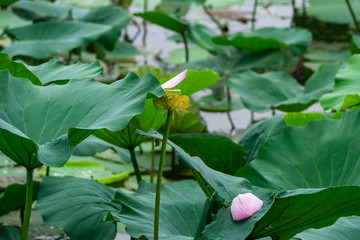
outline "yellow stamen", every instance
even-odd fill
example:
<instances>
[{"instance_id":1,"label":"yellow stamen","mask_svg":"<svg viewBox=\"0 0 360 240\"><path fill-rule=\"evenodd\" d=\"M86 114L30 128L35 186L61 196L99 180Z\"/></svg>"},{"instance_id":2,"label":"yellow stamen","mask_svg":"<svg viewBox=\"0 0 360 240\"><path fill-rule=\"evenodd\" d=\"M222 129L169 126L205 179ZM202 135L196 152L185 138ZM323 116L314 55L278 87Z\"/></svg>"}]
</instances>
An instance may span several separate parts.
<instances>
[{"instance_id":1,"label":"yellow stamen","mask_svg":"<svg viewBox=\"0 0 360 240\"><path fill-rule=\"evenodd\" d=\"M159 109L170 111L175 111L178 113L182 114L189 113L188 109L187 111L186 109L191 106L190 105L190 101L188 97L184 95L181 95L181 91L177 89L165 89L165 96L164 96L160 98L154 99L154 105Z\"/></svg>"}]
</instances>

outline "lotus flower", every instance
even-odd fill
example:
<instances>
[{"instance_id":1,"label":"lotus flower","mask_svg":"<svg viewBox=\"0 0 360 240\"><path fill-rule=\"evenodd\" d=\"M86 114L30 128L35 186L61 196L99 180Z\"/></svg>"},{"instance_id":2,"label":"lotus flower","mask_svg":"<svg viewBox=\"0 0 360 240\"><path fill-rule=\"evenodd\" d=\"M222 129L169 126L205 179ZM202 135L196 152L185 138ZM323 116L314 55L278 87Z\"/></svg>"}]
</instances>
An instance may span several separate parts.
<instances>
[{"instance_id":1,"label":"lotus flower","mask_svg":"<svg viewBox=\"0 0 360 240\"><path fill-rule=\"evenodd\" d=\"M188 69L187 71L187 69L185 70L176 76L169 80L163 84L162 83L162 88L165 89L170 89L176 86L184 80L187 74Z\"/></svg>"},{"instance_id":2,"label":"lotus flower","mask_svg":"<svg viewBox=\"0 0 360 240\"><path fill-rule=\"evenodd\" d=\"M231 214L234 221L238 221L246 219L250 217L260 210L263 204L263 201L261 200L253 194L251 193L247 193L243 194L240 194L236 197L233 199L231 207Z\"/></svg>"},{"instance_id":3,"label":"lotus flower","mask_svg":"<svg viewBox=\"0 0 360 240\"><path fill-rule=\"evenodd\" d=\"M177 89L171 89L176 86L184 80L187 74L187 70L185 70L179 74L166 82L162 84L162 88L163 88L165 92L165 96L160 98L154 99L154 103L155 107L161 110L174 111L178 113L183 114L190 112L186 110L190 105L190 101L188 97L184 95L181 95L181 90Z\"/></svg>"}]
</instances>

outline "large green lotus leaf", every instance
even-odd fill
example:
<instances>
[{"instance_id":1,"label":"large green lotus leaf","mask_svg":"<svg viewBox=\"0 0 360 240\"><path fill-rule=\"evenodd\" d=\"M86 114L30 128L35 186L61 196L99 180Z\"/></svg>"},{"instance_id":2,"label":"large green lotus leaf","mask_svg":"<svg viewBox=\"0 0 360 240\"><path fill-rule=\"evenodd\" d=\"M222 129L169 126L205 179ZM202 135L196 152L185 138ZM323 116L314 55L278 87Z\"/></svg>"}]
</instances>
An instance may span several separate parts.
<instances>
[{"instance_id":1,"label":"large green lotus leaf","mask_svg":"<svg viewBox=\"0 0 360 240\"><path fill-rule=\"evenodd\" d=\"M199 222L206 197L196 182L192 181L181 181L179 182L166 184L162 185L160 205L159 239L182 239L193 239ZM137 238L144 236L148 239L153 239L153 235L154 227L153 223L154 219L154 206L156 190L155 184L149 184L142 181L136 194L128 194L118 190L116 194L116 199L120 201L122 206L122 210L118 216L115 215L115 219L122 222L126 227L126 231L133 237Z\"/></svg>"},{"instance_id":2,"label":"large green lotus leaf","mask_svg":"<svg viewBox=\"0 0 360 240\"><path fill-rule=\"evenodd\" d=\"M128 43L118 41L115 45L113 49L111 51L105 50L106 57L108 57L116 59L131 58L135 56L143 54L141 51L140 51L134 46Z\"/></svg>"},{"instance_id":3,"label":"large green lotus leaf","mask_svg":"<svg viewBox=\"0 0 360 240\"><path fill-rule=\"evenodd\" d=\"M157 11L149 11L145 13L137 13L133 16L137 16L142 18L150 22L161 26L169 30L174 31L181 34L186 32L189 28L189 24L185 22L171 16L165 13Z\"/></svg>"},{"instance_id":4,"label":"large green lotus leaf","mask_svg":"<svg viewBox=\"0 0 360 240\"><path fill-rule=\"evenodd\" d=\"M336 240L340 239L347 240L360 239L360 217L351 216L349 217L343 217L338 220L331 226L319 229L309 229L303 232L296 235L291 239L296 240L306 240L319 239Z\"/></svg>"},{"instance_id":5,"label":"large green lotus leaf","mask_svg":"<svg viewBox=\"0 0 360 240\"><path fill-rule=\"evenodd\" d=\"M28 65L18 62L14 61L6 54L0 52L0 70L8 69L12 76L20 78L26 78L30 80L33 84L41 86L52 82L65 83L71 79L84 79L93 77L103 73L103 69L98 61L94 61L93 63L89 64L79 62L73 65L64 65L60 62L56 60L50 60L50 61L37 66L32 66Z\"/></svg>"},{"instance_id":6,"label":"large green lotus leaf","mask_svg":"<svg viewBox=\"0 0 360 240\"><path fill-rule=\"evenodd\" d=\"M180 89L182 95L186 95L189 96L206 88L215 84L220 78L218 74L209 69L205 69L207 70L198 71L192 70L188 70L186 77L182 82L175 87L176 89ZM170 76L169 78L162 79L159 81L163 84L164 83L170 79ZM174 73L172 77L178 75Z\"/></svg>"},{"instance_id":7,"label":"large green lotus leaf","mask_svg":"<svg viewBox=\"0 0 360 240\"><path fill-rule=\"evenodd\" d=\"M187 34L188 37L191 42L208 51L214 54L223 54L225 53L225 49L215 44L211 41L211 38L216 36L216 33L210 28L204 25L197 23L195 23L191 25Z\"/></svg>"},{"instance_id":8,"label":"large green lotus leaf","mask_svg":"<svg viewBox=\"0 0 360 240\"><path fill-rule=\"evenodd\" d=\"M283 115L281 114L275 115L275 116L261 121L248 127L243 135L239 141L239 144L244 147L249 154L247 157L247 163L253 159L257 157L260 146L265 142L271 137L278 135L282 132L285 127L290 126L304 126L313 120L322 119L326 117L320 113L287 113Z\"/></svg>"},{"instance_id":9,"label":"large green lotus leaf","mask_svg":"<svg viewBox=\"0 0 360 240\"><path fill-rule=\"evenodd\" d=\"M356 186L344 186L340 187L332 187L325 189L299 189L291 191L286 191L276 196L274 201L271 207L262 218L258 218L255 226L250 235L243 232L245 221L235 222L231 219L230 209L220 210L216 217L216 221L213 222L206 227L203 233L205 239L227 239L231 240L246 239L257 239L271 236L271 239L277 239L282 240L289 239L298 233L311 228L322 228L331 225L340 217L355 215L359 215L360 197L360 187Z\"/></svg>"},{"instance_id":10,"label":"large green lotus leaf","mask_svg":"<svg viewBox=\"0 0 360 240\"><path fill-rule=\"evenodd\" d=\"M182 166L186 168L192 169L198 171L206 181L219 195L219 196L227 201L230 201L239 194L242 193L251 192L251 187L249 183L246 179L233 176L214 170L209 167L198 157L192 157L183 150L178 146L169 140L168 142L169 145L175 148L175 149L179 154L181 158L180 161ZM138 131L139 134L147 136L151 138L162 140L163 136L154 130L150 130L147 134L141 131Z\"/></svg>"},{"instance_id":11,"label":"large green lotus leaf","mask_svg":"<svg viewBox=\"0 0 360 240\"><path fill-rule=\"evenodd\" d=\"M72 154L76 156L94 156L95 154L103 152L112 147L114 146L102 140L91 135L73 148Z\"/></svg>"},{"instance_id":12,"label":"large green lotus leaf","mask_svg":"<svg viewBox=\"0 0 360 240\"><path fill-rule=\"evenodd\" d=\"M264 28L248 33L238 33L234 35L231 39L221 36L219 36L212 38L213 42L220 45L230 46L228 45L234 46L240 50L243 50L251 52L260 52L272 49L289 48L291 52L295 55L300 55L304 54L306 50L312 39L312 35L308 30L299 28Z\"/></svg>"},{"instance_id":13,"label":"large green lotus leaf","mask_svg":"<svg viewBox=\"0 0 360 240\"><path fill-rule=\"evenodd\" d=\"M295 112L293 113L288 113L284 114L284 119L288 127L289 126L295 126L299 127L306 126L310 121L322 119L326 119L326 116L323 115L325 114L313 112L311 113L301 113Z\"/></svg>"},{"instance_id":14,"label":"large green lotus leaf","mask_svg":"<svg viewBox=\"0 0 360 240\"><path fill-rule=\"evenodd\" d=\"M202 111L213 112L228 112L228 101L226 96L220 96L218 97L213 94L209 94L211 95L204 96L196 100L196 102L199 107ZM232 98L231 100L231 104L230 109L233 110L238 110L244 108L243 104L240 98Z\"/></svg>"},{"instance_id":15,"label":"large green lotus leaf","mask_svg":"<svg viewBox=\"0 0 360 240\"><path fill-rule=\"evenodd\" d=\"M252 125L247 128L245 132L240 139L239 144L244 147L249 154L247 162L251 161L252 159L256 158L259 149L261 145L271 137L280 134L285 127L287 126L285 121L283 115L279 114L272 117L264 120Z\"/></svg>"},{"instance_id":16,"label":"large green lotus leaf","mask_svg":"<svg viewBox=\"0 0 360 240\"><path fill-rule=\"evenodd\" d=\"M309 16L314 17L320 20L325 22L338 23L344 24L345 23L349 23L353 24L353 20L346 3L346 1L330 0L310 0L310 4L306 9L306 15ZM349 0L356 16L360 16L360 3L356 0Z\"/></svg>"},{"instance_id":17,"label":"large green lotus leaf","mask_svg":"<svg viewBox=\"0 0 360 240\"><path fill-rule=\"evenodd\" d=\"M7 240L17 240L21 239L21 229L15 227L9 226L0 226L0 239ZM30 238L27 239L30 240Z\"/></svg>"},{"instance_id":18,"label":"large green lotus leaf","mask_svg":"<svg viewBox=\"0 0 360 240\"><path fill-rule=\"evenodd\" d=\"M218 135L202 133L196 134L175 134L170 136L169 139L180 147L185 151L192 156L197 156L203 160L206 165L215 170L232 175L240 168L244 166L246 161L245 157L247 154L246 150L241 146L233 142L232 140L222 136Z\"/></svg>"},{"instance_id":19,"label":"large green lotus leaf","mask_svg":"<svg viewBox=\"0 0 360 240\"><path fill-rule=\"evenodd\" d=\"M170 52L168 57L165 60L165 62L174 64L178 65L184 63L186 59L185 58L185 52L183 48L179 48ZM188 54L189 60L190 61L195 61L204 59L208 58L209 54L210 53L206 50L197 46L193 46L195 47L189 47L188 51L189 55Z\"/></svg>"},{"instance_id":20,"label":"large green lotus leaf","mask_svg":"<svg viewBox=\"0 0 360 240\"><path fill-rule=\"evenodd\" d=\"M77 19L85 15L88 10L69 5L57 3L56 4L43 1L31 1L23 0L16 3L11 6L11 10L15 13L20 17L27 20L34 21L62 20L69 18L70 12L73 19Z\"/></svg>"},{"instance_id":21,"label":"large green lotus leaf","mask_svg":"<svg viewBox=\"0 0 360 240\"><path fill-rule=\"evenodd\" d=\"M281 134L273 137L265 142L259 151L257 158L248 165L238 171L235 175L247 178L254 185L269 189L278 192L285 189L310 188L320 188L333 186L354 185L360 185L360 178L358 173L360 169L358 162L359 151L357 145L360 139L357 129L358 120L360 116L360 110L354 110L344 113L340 120L317 120L309 122L305 127L286 127Z\"/></svg>"},{"instance_id":22,"label":"large green lotus leaf","mask_svg":"<svg viewBox=\"0 0 360 240\"><path fill-rule=\"evenodd\" d=\"M3 50L3 52L9 54L11 57L20 55L32 57L38 59L43 59L51 57L59 53L63 53L94 41L112 28L105 25L83 22L72 22L44 22L33 24L28 26L8 29L4 31L13 38L17 39L18 41Z\"/></svg>"},{"instance_id":23,"label":"large green lotus leaf","mask_svg":"<svg viewBox=\"0 0 360 240\"><path fill-rule=\"evenodd\" d=\"M173 16L180 17L184 17L188 12L190 8L193 1L191 0L180 1L178 0L161 0L161 1L155 8L156 11L162 12Z\"/></svg>"},{"instance_id":24,"label":"large green lotus leaf","mask_svg":"<svg viewBox=\"0 0 360 240\"><path fill-rule=\"evenodd\" d=\"M311 105L316 102L325 94L329 93L334 87L334 78L337 72L341 65L340 63L330 63L326 64L322 64L317 70L306 82L304 91L299 95L292 99L287 100L275 105L275 108L285 111L301 111L307 108Z\"/></svg>"},{"instance_id":25,"label":"large green lotus leaf","mask_svg":"<svg viewBox=\"0 0 360 240\"><path fill-rule=\"evenodd\" d=\"M291 72L295 69L297 62L296 58L288 51L284 50L269 50L269 51L258 53L245 53L241 55L237 55L229 57L219 56L193 62L189 62L182 65L176 71L181 71L185 69L199 70L200 71L204 69L208 68L220 73L225 73L229 75L233 75L234 73L243 71L251 69L263 71L282 71Z\"/></svg>"},{"instance_id":26,"label":"large green lotus leaf","mask_svg":"<svg viewBox=\"0 0 360 240\"><path fill-rule=\"evenodd\" d=\"M112 222L104 220L109 213L115 213L121 211L121 206L111 202L115 196L115 190L95 181L87 179L83 179L67 176L69 177L46 177L41 183L38 199L36 206L37 211L41 214L45 223L52 226L61 227L70 238L76 240L88 239L97 240L114 240L116 233L116 225Z\"/></svg>"},{"instance_id":27,"label":"large green lotus leaf","mask_svg":"<svg viewBox=\"0 0 360 240\"><path fill-rule=\"evenodd\" d=\"M252 111L259 112L267 111L279 103L295 97L303 92L304 88L298 82L285 72L270 72L261 74L251 71L245 71L247 72L239 73L234 75L226 81L227 85L234 91L239 94L242 101L245 107Z\"/></svg>"},{"instance_id":28,"label":"large green lotus leaf","mask_svg":"<svg viewBox=\"0 0 360 240\"><path fill-rule=\"evenodd\" d=\"M64 65L59 61L51 59L50 61L37 66L32 66L26 65L26 68L30 70L44 85L53 82L64 84L71 79L82 79L91 78L101 74L103 74L103 68L98 61L94 61L93 63L89 64L78 62L72 65ZM11 74L17 77L22 77L18 76Z\"/></svg>"},{"instance_id":29,"label":"large green lotus leaf","mask_svg":"<svg viewBox=\"0 0 360 240\"><path fill-rule=\"evenodd\" d=\"M10 73L12 76L20 78L26 78L30 80L33 84L41 86L42 84L41 80L32 72L28 69L28 66L27 66L22 63L13 61L9 56L9 55L2 53L0 53L0 70L4 70L7 69Z\"/></svg>"},{"instance_id":30,"label":"large green lotus leaf","mask_svg":"<svg viewBox=\"0 0 360 240\"><path fill-rule=\"evenodd\" d=\"M148 131L151 129L159 129L163 125L166 115L162 114L160 110L155 107L153 103L153 99L147 99L145 105L145 107L142 113L138 115L131 119L126 128L116 132L105 129L98 130L93 134L97 137L109 143L119 147L128 149L130 148L134 148L141 144L143 141L147 140L147 136L138 135L135 130L139 129L144 131Z\"/></svg>"},{"instance_id":31,"label":"large green lotus leaf","mask_svg":"<svg viewBox=\"0 0 360 240\"><path fill-rule=\"evenodd\" d=\"M24 20L20 18L11 11L9 10L0 10L0 28L13 27L23 26L25 25L32 24L32 22Z\"/></svg>"},{"instance_id":32,"label":"large green lotus leaf","mask_svg":"<svg viewBox=\"0 0 360 240\"><path fill-rule=\"evenodd\" d=\"M95 8L79 20L86 22L89 22L99 24L112 27L111 29L103 35L97 40L100 43L108 50L114 49L115 45L118 41L121 34L121 30L127 26L130 21L130 16L128 12L120 7L116 6L105 6L103 7Z\"/></svg>"},{"instance_id":33,"label":"large green lotus leaf","mask_svg":"<svg viewBox=\"0 0 360 240\"><path fill-rule=\"evenodd\" d=\"M360 54L356 54L358 55L353 55L350 59L348 66L344 69L339 70L335 77L335 85L334 89L332 93L326 94L319 100L324 110L333 110L337 111L354 106L360 103L360 95L359 97L360 89L359 67L360 65Z\"/></svg>"},{"instance_id":34,"label":"large green lotus leaf","mask_svg":"<svg viewBox=\"0 0 360 240\"><path fill-rule=\"evenodd\" d=\"M246 107L250 110L260 112L270 110L272 107L284 111L301 111L307 108L313 104L325 93L330 92L334 84L333 79L339 67L339 63L329 63L321 66L311 77L306 83L305 87L301 86L298 82L289 75L283 72L270 72L263 74L258 74L252 71L248 71L243 73L233 75L227 82L231 89L237 92Z\"/></svg>"},{"instance_id":35,"label":"large green lotus leaf","mask_svg":"<svg viewBox=\"0 0 360 240\"><path fill-rule=\"evenodd\" d=\"M0 71L0 93L2 97L0 101L0 149L13 160L29 169L33 169L43 164L51 166L62 166L70 157L73 146L79 143L96 130L105 128L113 131L117 131L124 128L132 117L141 113L144 107L148 91L160 97L164 93L158 80L151 75L146 75L142 80L131 72L122 80L109 85L101 84L92 79L82 80L74 80L65 85L58 85L52 84L46 87L35 86L31 82L12 77L8 71Z\"/></svg>"},{"instance_id":36,"label":"large green lotus leaf","mask_svg":"<svg viewBox=\"0 0 360 240\"><path fill-rule=\"evenodd\" d=\"M0 195L0 216L4 215L12 211L25 208L26 185L14 184L11 185L7 186L4 191ZM33 201L37 199L37 194L39 190L39 182L34 182L33 199Z\"/></svg>"}]
</instances>

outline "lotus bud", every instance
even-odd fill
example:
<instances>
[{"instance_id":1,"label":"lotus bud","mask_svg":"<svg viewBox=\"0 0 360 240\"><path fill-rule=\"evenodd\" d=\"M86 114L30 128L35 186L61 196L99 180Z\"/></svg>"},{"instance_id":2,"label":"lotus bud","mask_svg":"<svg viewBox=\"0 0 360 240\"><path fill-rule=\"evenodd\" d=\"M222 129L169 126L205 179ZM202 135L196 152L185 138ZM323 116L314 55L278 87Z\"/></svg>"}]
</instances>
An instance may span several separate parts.
<instances>
[{"instance_id":1,"label":"lotus bud","mask_svg":"<svg viewBox=\"0 0 360 240\"><path fill-rule=\"evenodd\" d=\"M231 206L231 214L234 221L238 221L243 220L249 218L262 208L263 205L263 201L261 200L253 194L251 193L247 193L243 194L240 194L236 197L233 200Z\"/></svg>"}]
</instances>

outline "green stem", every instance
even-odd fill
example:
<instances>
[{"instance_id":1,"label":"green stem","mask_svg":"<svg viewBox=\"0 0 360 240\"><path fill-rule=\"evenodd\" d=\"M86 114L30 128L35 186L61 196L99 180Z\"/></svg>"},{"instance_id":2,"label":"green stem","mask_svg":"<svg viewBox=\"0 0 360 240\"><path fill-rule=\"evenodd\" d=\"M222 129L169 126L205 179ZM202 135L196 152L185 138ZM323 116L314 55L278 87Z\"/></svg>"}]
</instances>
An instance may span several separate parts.
<instances>
[{"instance_id":1,"label":"green stem","mask_svg":"<svg viewBox=\"0 0 360 240\"><path fill-rule=\"evenodd\" d=\"M46 166L46 176L49 176L50 174L50 167L48 166Z\"/></svg>"},{"instance_id":2,"label":"green stem","mask_svg":"<svg viewBox=\"0 0 360 240\"><path fill-rule=\"evenodd\" d=\"M141 180L141 173L139 169L139 168L135 154L134 148L133 147L129 147L130 155L131 155L131 159L134 169L136 175L137 183L140 184Z\"/></svg>"},{"instance_id":3,"label":"green stem","mask_svg":"<svg viewBox=\"0 0 360 240\"><path fill-rule=\"evenodd\" d=\"M156 192L155 206L154 227L154 240L158 240L159 222L160 201L161 186L162 178L164 163L166 152L167 143L170 130L172 111L168 111L167 116L164 135L163 138L159 165L157 177Z\"/></svg>"},{"instance_id":4,"label":"green stem","mask_svg":"<svg viewBox=\"0 0 360 240\"><path fill-rule=\"evenodd\" d=\"M258 3L258 1L256 0L254 0L254 5L252 13L251 26L251 31L254 31L255 27L256 15L256 11Z\"/></svg>"},{"instance_id":5,"label":"green stem","mask_svg":"<svg viewBox=\"0 0 360 240\"><path fill-rule=\"evenodd\" d=\"M235 125L232 119L230 114L231 112L231 96L229 87L226 87L227 103L227 116L229 120L231 126L230 133L234 131L235 129Z\"/></svg>"},{"instance_id":6,"label":"green stem","mask_svg":"<svg viewBox=\"0 0 360 240\"><path fill-rule=\"evenodd\" d=\"M155 139L152 139L151 142L152 150L151 161L150 176L150 183L153 183L154 173L155 157Z\"/></svg>"},{"instance_id":7,"label":"green stem","mask_svg":"<svg viewBox=\"0 0 360 240\"><path fill-rule=\"evenodd\" d=\"M144 18L143 20L143 29L144 29L142 41L143 47L146 47L146 43L147 31L147 22ZM144 0L144 7L143 12L146 13L148 8L148 0Z\"/></svg>"},{"instance_id":8,"label":"green stem","mask_svg":"<svg viewBox=\"0 0 360 240\"><path fill-rule=\"evenodd\" d=\"M223 26L218 19L217 20L211 12L210 12L208 7L207 7L203 2L202 7L204 11L217 26L220 31L221 31L222 35L222 36L226 36L227 35L226 28L228 27Z\"/></svg>"},{"instance_id":9,"label":"green stem","mask_svg":"<svg viewBox=\"0 0 360 240\"><path fill-rule=\"evenodd\" d=\"M351 5L349 0L346 0L347 5L352 17L353 21L358 32L359 33L360 33L360 29L359 24L357 20L354 12Z\"/></svg>"},{"instance_id":10,"label":"green stem","mask_svg":"<svg viewBox=\"0 0 360 240\"><path fill-rule=\"evenodd\" d=\"M306 17L307 16L306 9L306 4L305 0L302 0L302 23L304 27L305 23Z\"/></svg>"},{"instance_id":11,"label":"green stem","mask_svg":"<svg viewBox=\"0 0 360 240\"><path fill-rule=\"evenodd\" d=\"M72 55L72 51L70 50L68 54L68 56L67 60L66 65L69 65L71 61Z\"/></svg>"},{"instance_id":12,"label":"green stem","mask_svg":"<svg viewBox=\"0 0 360 240\"><path fill-rule=\"evenodd\" d=\"M200 173L195 170L192 170L194 176L199 185L203 191L204 193L207 197L209 200L212 197L213 193L213 191L212 191L208 188L206 183L205 180Z\"/></svg>"},{"instance_id":13,"label":"green stem","mask_svg":"<svg viewBox=\"0 0 360 240\"><path fill-rule=\"evenodd\" d=\"M293 15L291 25L293 28L295 25L295 18L297 15L297 11L296 7L295 0L292 0Z\"/></svg>"},{"instance_id":14,"label":"green stem","mask_svg":"<svg viewBox=\"0 0 360 240\"><path fill-rule=\"evenodd\" d=\"M33 195L33 169L31 170L27 169L26 182L26 198L25 207L24 218L22 226L22 229L21 240L27 240L28 233L30 221Z\"/></svg>"},{"instance_id":15,"label":"green stem","mask_svg":"<svg viewBox=\"0 0 360 240\"><path fill-rule=\"evenodd\" d=\"M80 61L81 63L82 59L82 48L81 45L78 49L78 61Z\"/></svg>"},{"instance_id":16,"label":"green stem","mask_svg":"<svg viewBox=\"0 0 360 240\"><path fill-rule=\"evenodd\" d=\"M188 62L189 60L189 53L187 40L186 33L184 32L181 34L183 39L185 51L185 61Z\"/></svg>"}]
</instances>

